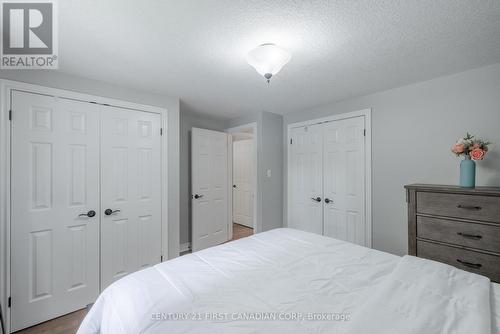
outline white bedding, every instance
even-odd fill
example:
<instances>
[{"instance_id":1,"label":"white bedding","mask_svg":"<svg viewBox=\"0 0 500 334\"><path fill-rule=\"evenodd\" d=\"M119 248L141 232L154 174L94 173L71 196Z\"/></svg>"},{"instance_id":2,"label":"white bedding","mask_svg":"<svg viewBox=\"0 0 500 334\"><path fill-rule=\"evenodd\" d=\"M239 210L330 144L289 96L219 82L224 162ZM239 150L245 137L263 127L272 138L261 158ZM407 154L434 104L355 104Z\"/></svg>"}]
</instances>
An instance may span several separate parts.
<instances>
[{"instance_id":1,"label":"white bedding","mask_svg":"<svg viewBox=\"0 0 500 334\"><path fill-rule=\"evenodd\" d=\"M348 323L346 333L363 333L369 329L371 333L405 333L410 334L433 333L491 333L490 283L489 278L465 272L447 265L410 256L404 256L394 269L361 307L352 314L352 321Z\"/></svg>"},{"instance_id":2,"label":"white bedding","mask_svg":"<svg viewBox=\"0 0 500 334\"><path fill-rule=\"evenodd\" d=\"M500 310L500 288L481 276L467 273L442 264L410 257L400 257L333 239L291 229L276 229L171 260L128 276L111 285L101 294L80 327L78 334L180 333L379 333L419 333L458 333L497 334ZM436 321L425 321L429 314L437 314ZM428 314L417 311L424 308ZM406 323L408 331L401 330Z\"/></svg>"}]
</instances>

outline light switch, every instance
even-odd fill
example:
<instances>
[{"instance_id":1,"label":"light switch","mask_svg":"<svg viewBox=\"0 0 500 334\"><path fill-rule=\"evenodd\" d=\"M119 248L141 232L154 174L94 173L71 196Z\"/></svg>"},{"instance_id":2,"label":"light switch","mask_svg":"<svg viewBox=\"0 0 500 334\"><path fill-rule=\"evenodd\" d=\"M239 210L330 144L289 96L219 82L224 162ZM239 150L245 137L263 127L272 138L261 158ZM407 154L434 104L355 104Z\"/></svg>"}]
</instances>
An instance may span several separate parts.
<instances>
[{"instance_id":1,"label":"light switch","mask_svg":"<svg viewBox=\"0 0 500 334\"><path fill-rule=\"evenodd\" d=\"M271 178L272 174L271 169L268 169L267 172L267 178Z\"/></svg>"}]
</instances>

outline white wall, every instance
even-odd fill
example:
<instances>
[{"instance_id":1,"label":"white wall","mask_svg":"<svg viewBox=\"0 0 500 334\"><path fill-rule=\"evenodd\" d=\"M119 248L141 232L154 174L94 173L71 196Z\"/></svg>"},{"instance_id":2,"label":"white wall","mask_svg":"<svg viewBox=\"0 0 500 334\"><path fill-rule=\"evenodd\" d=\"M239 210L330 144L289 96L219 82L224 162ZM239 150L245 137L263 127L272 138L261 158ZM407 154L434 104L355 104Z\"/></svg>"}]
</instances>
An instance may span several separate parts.
<instances>
[{"instance_id":1,"label":"white wall","mask_svg":"<svg viewBox=\"0 0 500 334\"><path fill-rule=\"evenodd\" d=\"M187 110L181 102L180 125L180 182L181 186L180 193L180 244L182 245L191 241L191 182L191 129L194 127L212 130L221 131L225 130L225 121L193 113Z\"/></svg>"},{"instance_id":2,"label":"white wall","mask_svg":"<svg viewBox=\"0 0 500 334\"><path fill-rule=\"evenodd\" d=\"M179 242L179 210L180 206L179 197L180 188L179 179L179 150L180 146L179 129L179 99L159 94L155 94L141 91L129 88L65 74L56 71L48 70L0 70L0 78L12 80L83 93L128 101L143 104L166 108L168 111L168 127L167 131L168 139L168 172L169 178L168 182L169 232L169 251L168 258L178 256Z\"/></svg>"},{"instance_id":3,"label":"white wall","mask_svg":"<svg viewBox=\"0 0 500 334\"><path fill-rule=\"evenodd\" d=\"M463 136L468 131L493 142L491 150L485 160L478 163L477 176L478 185L500 185L500 63L494 65L361 97L355 98L305 111L284 115L285 128L291 123L357 110L372 108L372 150L373 248L401 255L407 253L407 221L404 185L415 182L447 184L457 184L459 176L459 160L450 153L450 147L458 137ZM286 146L286 132L283 142Z\"/></svg>"},{"instance_id":4,"label":"white wall","mask_svg":"<svg viewBox=\"0 0 500 334\"><path fill-rule=\"evenodd\" d=\"M283 181L284 181L283 172L284 167L283 162L283 146L280 140L283 136L283 116L267 112L262 112L262 163L259 172L262 180L262 231L264 231L283 226ZM271 172L271 178L266 174L269 169Z\"/></svg>"}]
</instances>

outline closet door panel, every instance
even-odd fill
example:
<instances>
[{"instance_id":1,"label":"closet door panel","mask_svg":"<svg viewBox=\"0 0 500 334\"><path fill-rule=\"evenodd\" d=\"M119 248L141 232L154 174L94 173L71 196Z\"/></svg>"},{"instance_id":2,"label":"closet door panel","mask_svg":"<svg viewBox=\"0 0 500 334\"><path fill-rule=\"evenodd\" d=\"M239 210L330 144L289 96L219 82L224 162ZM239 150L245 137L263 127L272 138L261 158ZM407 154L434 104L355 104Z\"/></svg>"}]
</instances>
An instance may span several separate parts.
<instances>
[{"instance_id":1,"label":"closet door panel","mask_svg":"<svg viewBox=\"0 0 500 334\"><path fill-rule=\"evenodd\" d=\"M160 115L156 114L114 107L103 107L101 117L101 182L101 196L102 200L101 219L101 290L116 280L130 273L160 262L161 254L161 168Z\"/></svg>"},{"instance_id":2,"label":"closet door panel","mask_svg":"<svg viewBox=\"0 0 500 334\"><path fill-rule=\"evenodd\" d=\"M324 194L325 198L324 213L325 235L365 246L365 169L364 117L357 117L348 119L325 123L324 128Z\"/></svg>"},{"instance_id":3,"label":"closet door panel","mask_svg":"<svg viewBox=\"0 0 500 334\"><path fill-rule=\"evenodd\" d=\"M365 125L363 116L358 118L350 119L346 126L346 217L348 229L348 241L362 245L366 245L366 237L365 232L366 228L365 195L365 142L364 131Z\"/></svg>"},{"instance_id":4,"label":"closet door panel","mask_svg":"<svg viewBox=\"0 0 500 334\"><path fill-rule=\"evenodd\" d=\"M291 203L289 221L289 227L295 228L319 234L323 234L323 205L322 201L323 191L323 147L322 130L321 125L312 125L314 126L296 128L292 129L291 138L292 139L289 169L290 177L290 189L289 193L291 197L289 203Z\"/></svg>"},{"instance_id":5,"label":"closet door panel","mask_svg":"<svg viewBox=\"0 0 500 334\"><path fill-rule=\"evenodd\" d=\"M346 240L347 231L346 220L343 210L343 194L345 191L345 182L344 178L345 172L344 157L342 125L338 122L332 122L324 126L324 181L324 193L325 197L324 212L324 234L331 237Z\"/></svg>"},{"instance_id":6,"label":"closet door panel","mask_svg":"<svg viewBox=\"0 0 500 334\"><path fill-rule=\"evenodd\" d=\"M12 92L12 169L11 182L12 200L11 235L11 260L12 330L18 330L79 309L95 301L99 291L99 246L98 242L99 217L90 213L99 211L99 110L97 106L88 103L23 92Z\"/></svg>"}]
</instances>

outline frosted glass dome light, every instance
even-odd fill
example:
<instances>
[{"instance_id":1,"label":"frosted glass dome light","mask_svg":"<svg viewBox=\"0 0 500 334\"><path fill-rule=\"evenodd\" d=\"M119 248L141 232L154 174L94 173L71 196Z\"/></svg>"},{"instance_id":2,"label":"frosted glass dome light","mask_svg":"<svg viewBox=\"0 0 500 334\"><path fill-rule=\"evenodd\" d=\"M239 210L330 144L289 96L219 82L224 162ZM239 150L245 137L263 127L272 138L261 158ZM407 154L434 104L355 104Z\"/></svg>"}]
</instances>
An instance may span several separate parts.
<instances>
[{"instance_id":1,"label":"frosted glass dome light","mask_svg":"<svg viewBox=\"0 0 500 334\"><path fill-rule=\"evenodd\" d=\"M271 43L267 43L261 45L250 51L247 55L247 61L258 73L266 78L268 83L273 75L279 72L283 67L283 66L289 62L291 58L291 54L285 50Z\"/></svg>"}]
</instances>

